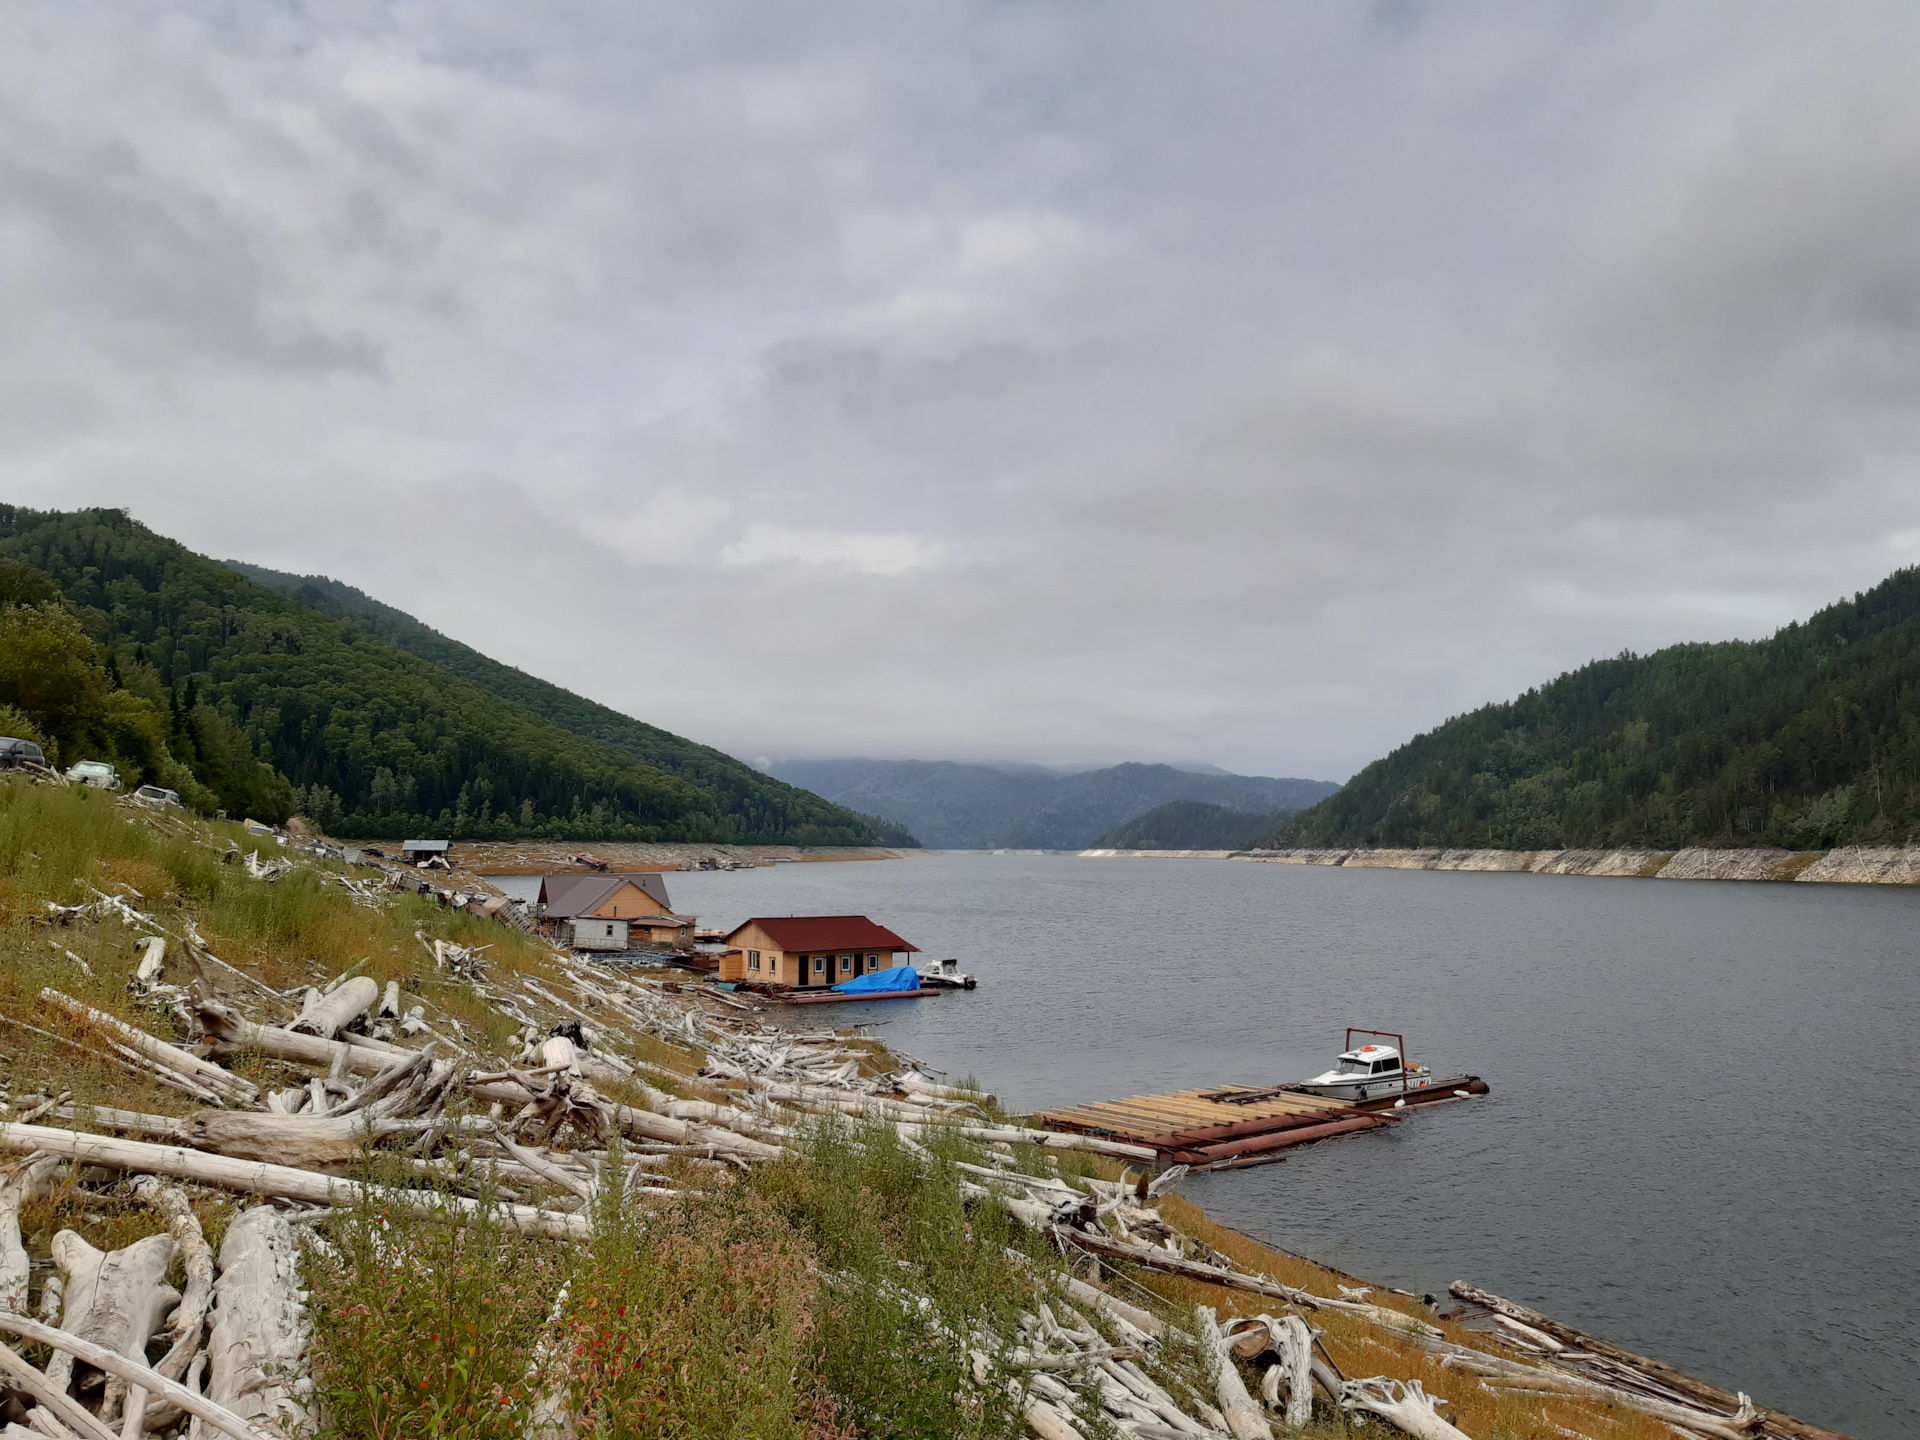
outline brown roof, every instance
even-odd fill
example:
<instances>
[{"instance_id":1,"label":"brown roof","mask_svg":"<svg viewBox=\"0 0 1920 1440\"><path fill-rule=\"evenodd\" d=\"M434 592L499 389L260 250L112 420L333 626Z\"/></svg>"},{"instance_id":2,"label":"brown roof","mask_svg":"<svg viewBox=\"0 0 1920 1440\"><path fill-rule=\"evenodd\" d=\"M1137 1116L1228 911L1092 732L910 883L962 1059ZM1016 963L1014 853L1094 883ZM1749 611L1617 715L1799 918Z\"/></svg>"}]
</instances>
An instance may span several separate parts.
<instances>
[{"instance_id":1,"label":"brown roof","mask_svg":"<svg viewBox=\"0 0 1920 1440\"><path fill-rule=\"evenodd\" d=\"M657 873L645 872L633 874L558 874L545 876L541 889L541 900L550 918L565 918L589 914L629 882L670 910L664 882Z\"/></svg>"},{"instance_id":2,"label":"brown roof","mask_svg":"<svg viewBox=\"0 0 1920 1440\"><path fill-rule=\"evenodd\" d=\"M734 928L726 938L729 943L748 925L756 925L784 951L797 952L841 950L892 950L918 953L918 949L891 931L862 916L788 917L755 917Z\"/></svg>"}]
</instances>

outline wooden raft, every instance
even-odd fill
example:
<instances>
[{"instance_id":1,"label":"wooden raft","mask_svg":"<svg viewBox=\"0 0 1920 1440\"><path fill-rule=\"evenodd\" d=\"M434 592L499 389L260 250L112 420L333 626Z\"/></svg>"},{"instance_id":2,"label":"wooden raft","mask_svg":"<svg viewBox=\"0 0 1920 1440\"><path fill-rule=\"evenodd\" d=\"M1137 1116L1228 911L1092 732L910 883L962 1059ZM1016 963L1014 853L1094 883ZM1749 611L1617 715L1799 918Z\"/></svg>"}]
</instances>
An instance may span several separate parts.
<instances>
[{"instance_id":1,"label":"wooden raft","mask_svg":"<svg viewBox=\"0 0 1920 1440\"><path fill-rule=\"evenodd\" d=\"M1276 1152L1301 1144L1387 1126L1397 1117L1364 1111L1353 1103L1309 1094L1236 1087L1132 1097L1043 1112L1034 1118L1047 1129L1103 1136L1160 1150L1164 1163L1223 1168L1279 1157Z\"/></svg>"}]
</instances>

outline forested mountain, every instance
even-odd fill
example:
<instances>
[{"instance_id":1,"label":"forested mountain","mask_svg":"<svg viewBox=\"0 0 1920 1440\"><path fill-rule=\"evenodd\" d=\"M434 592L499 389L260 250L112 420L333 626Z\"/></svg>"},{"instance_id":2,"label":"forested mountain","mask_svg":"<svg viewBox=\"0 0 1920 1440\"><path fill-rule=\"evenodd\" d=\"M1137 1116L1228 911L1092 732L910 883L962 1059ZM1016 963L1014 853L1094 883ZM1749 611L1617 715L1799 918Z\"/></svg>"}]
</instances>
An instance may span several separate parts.
<instances>
[{"instance_id":1,"label":"forested mountain","mask_svg":"<svg viewBox=\"0 0 1920 1440\"><path fill-rule=\"evenodd\" d=\"M1268 834L1291 817L1292 811L1252 815L1197 801L1173 801L1147 812L1095 839L1088 848L1124 850L1237 850Z\"/></svg>"},{"instance_id":2,"label":"forested mountain","mask_svg":"<svg viewBox=\"0 0 1920 1440\"><path fill-rule=\"evenodd\" d=\"M1262 842L1278 846L1645 847L1774 845L1812 849L1850 843L1900 843L1920 836L1920 569L1910 568L1763 641L1691 644L1591 663L1517 699L1457 717L1366 767L1338 794L1303 813Z\"/></svg>"},{"instance_id":3,"label":"forested mountain","mask_svg":"<svg viewBox=\"0 0 1920 1440\"><path fill-rule=\"evenodd\" d=\"M770 797L818 799L718 750L693 742L619 712L495 660L344 583L325 576L291 574L228 559L227 567L273 590L462 677L494 695L522 706L570 733L607 744L643 764L664 770L703 788L728 812L750 817L766 810ZM904 828L861 816L876 832L878 844L912 846L915 842Z\"/></svg>"},{"instance_id":4,"label":"forested mountain","mask_svg":"<svg viewBox=\"0 0 1920 1440\"><path fill-rule=\"evenodd\" d=\"M98 689L121 707L159 707L182 746L196 730L230 753L202 777L223 805L275 820L297 807L343 837L425 829L461 837L545 837L864 845L880 838L867 820L711 751L645 726L658 758L648 763L602 738L573 732L527 705L186 549L112 509L61 513L0 506L0 554L44 574L97 648ZM90 743L122 754L98 724ZM0 672L0 704L20 693ZM28 605L5 612L27 618Z\"/></svg>"},{"instance_id":5,"label":"forested mountain","mask_svg":"<svg viewBox=\"0 0 1920 1440\"><path fill-rule=\"evenodd\" d=\"M923 844L939 848L1084 849L1107 830L1172 800L1194 800L1259 815L1309 805L1339 788L1331 782L1190 772L1163 765L1127 764L1074 774L1040 769L940 762L851 760L789 761L773 767L778 775L848 807L906 826Z\"/></svg>"}]
</instances>

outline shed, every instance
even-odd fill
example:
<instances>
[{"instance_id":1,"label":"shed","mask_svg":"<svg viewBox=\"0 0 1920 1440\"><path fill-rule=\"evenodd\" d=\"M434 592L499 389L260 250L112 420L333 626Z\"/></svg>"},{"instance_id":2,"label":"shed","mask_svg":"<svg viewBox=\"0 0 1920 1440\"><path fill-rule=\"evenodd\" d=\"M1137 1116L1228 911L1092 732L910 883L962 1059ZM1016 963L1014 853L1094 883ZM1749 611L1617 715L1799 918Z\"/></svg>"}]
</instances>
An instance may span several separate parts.
<instances>
[{"instance_id":1,"label":"shed","mask_svg":"<svg viewBox=\"0 0 1920 1440\"><path fill-rule=\"evenodd\" d=\"M570 924L570 945L572 949L584 951L626 951L629 946L629 926L625 920L574 919Z\"/></svg>"},{"instance_id":2,"label":"shed","mask_svg":"<svg viewBox=\"0 0 1920 1440\"><path fill-rule=\"evenodd\" d=\"M402 856L410 862L416 862L426 859L446 856L450 848L450 841L444 840L409 839L402 842Z\"/></svg>"},{"instance_id":3,"label":"shed","mask_svg":"<svg viewBox=\"0 0 1920 1440\"><path fill-rule=\"evenodd\" d=\"M728 934L719 977L723 981L761 982L799 987L822 988L863 975L877 973L906 963L906 956L919 953L917 947L866 917L865 916L759 917L744 922Z\"/></svg>"}]
</instances>

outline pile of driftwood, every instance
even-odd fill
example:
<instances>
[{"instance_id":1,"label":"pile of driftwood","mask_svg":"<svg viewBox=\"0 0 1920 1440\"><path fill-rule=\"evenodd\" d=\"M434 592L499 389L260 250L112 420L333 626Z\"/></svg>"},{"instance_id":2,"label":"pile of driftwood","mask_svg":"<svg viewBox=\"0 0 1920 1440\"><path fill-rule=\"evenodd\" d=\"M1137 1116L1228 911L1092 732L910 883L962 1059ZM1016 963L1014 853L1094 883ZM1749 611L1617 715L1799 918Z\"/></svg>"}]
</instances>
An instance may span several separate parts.
<instances>
[{"instance_id":1,"label":"pile of driftwood","mask_svg":"<svg viewBox=\"0 0 1920 1440\"><path fill-rule=\"evenodd\" d=\"M926 1067L844 1032L779 1030L724 992L641 979L554 953L550 978L495 970L481 948L420 939L439 975L465 984L520 1029L511 1064L481 1065L461 1023L351 970L325 984L280 992L217 959L186 920L169 930L119 896L57 912L57 923L116 920L143 935L129 986L139 1004L189 1021L198 1044L188 1049L49 987L47 1009L88 1030L94 1054L191 1097L199 1106L182 1117L76 1106L49 1093L0 1129L0 1332L53 1351L44 1371L0 1345L4 1438L138 1435L183 1423L245 1439L309 1434L306 1320L297 1276L303 1220L368 1199L461 1223L484 1209L514 1229L577 1240L593 1233L588 1208L610 1188L639 1204L672 1203L690 1176L770 1161L812 1117L841 1116L890 1125L904 1148L933 1167L935 1137L965 1138L979 1160L960 1164L968 1203L998 1205L1059 1249L1077 1273L1038 1300L1014 1336L971 1336L975 1381L1010 1388L1034 1432L1050 1440L1079 1436L1074 1414L1096 1403L1122 1435L1260 1437L1305 1423L1316 1398L1351 1415L1377 1417L1422 1440L1461 1438L1417 1380L1342 1375L1309 1317L1341 1313L1415 1343L1489 1387L1565 1394L1637 1408L1683 1434L1723 1440L1798 1433L1777 1428L1745 1398L1689 1391L1630 1357L1549 1333L1539 1317L1477 1292L1521 1360L1449 1343L1426 1322L1353 1291L1326 1298L1250 1273L1164 1223L1155 1207L1184 1172L1150 1178L1151 1149L1006 1123L981 1092L940 1083ZM72 1231L62 1232L33 1317L18 1210L66 1168L127 1177L166 1231L105 1255ZM1221 1320L1205 1308L1179 1326L1111 1292L1135 1272L1163 1274L1261 1298L1277 1313ZM181 1186L207 1187L268 1200L241 1214L212 1256ZM1067 1179L1016 1159L1061 1150L1086 1150L1140 1165L1126 1182ZM1155 1381L1150 1360L1166 1345L1197 1345L1206 1394ZM643 1036L691 1053L721 1099L682 1097L685 1074L644 1058ZM221 1063L243 1055L280 1063L283 1081L259 1086ZM383 1186L352 1178L370 1149L386 1155ZM261 884L279 880L282 862L244 858ZM169 950L195 983L166 983ZM185 1292L165 1283L176 1255L185 1262ZM147 1362L156 1335L166 1338L165 1358ZM1233 1356L1261 1377L1250 1389ZM363 884L357 902L382 902Z\"/></svg>"}]
</instances>

